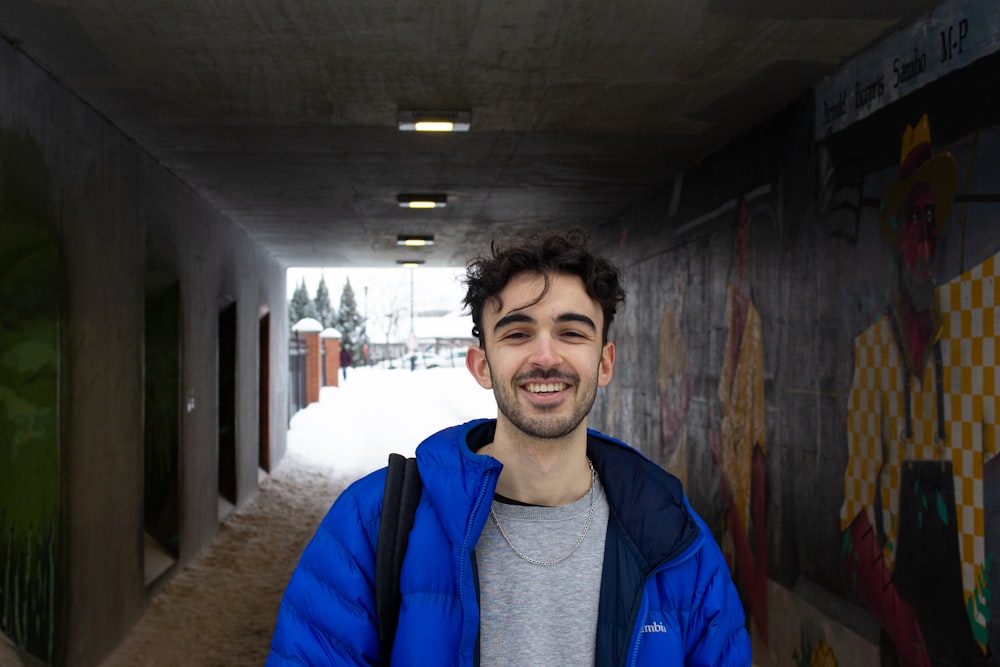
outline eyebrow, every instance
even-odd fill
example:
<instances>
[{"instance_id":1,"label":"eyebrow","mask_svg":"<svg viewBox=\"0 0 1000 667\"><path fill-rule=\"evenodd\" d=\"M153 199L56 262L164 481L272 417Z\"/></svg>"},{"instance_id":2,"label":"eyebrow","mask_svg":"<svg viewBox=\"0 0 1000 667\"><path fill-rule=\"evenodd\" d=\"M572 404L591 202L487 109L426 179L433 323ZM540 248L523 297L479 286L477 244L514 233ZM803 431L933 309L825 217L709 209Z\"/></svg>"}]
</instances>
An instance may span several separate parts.
<instances>
[{"instance_id":1,"label":"eyebrow","mask_svg":"<svg viewBox=\"0 0 1000 667\"><path fill-rule=\"evenodd\" d=\"M536 322L535 318L523 313L514 312L499 319L494 327L494 331L497 331L504 327L519 323L527 323L532 324ZM595 332L597 331L596 323L589 317L582 314L570 312L562 314L556 317L556 322L560 323L571 322L575 322L583 324Z\"/></svg>"}]
</instances>

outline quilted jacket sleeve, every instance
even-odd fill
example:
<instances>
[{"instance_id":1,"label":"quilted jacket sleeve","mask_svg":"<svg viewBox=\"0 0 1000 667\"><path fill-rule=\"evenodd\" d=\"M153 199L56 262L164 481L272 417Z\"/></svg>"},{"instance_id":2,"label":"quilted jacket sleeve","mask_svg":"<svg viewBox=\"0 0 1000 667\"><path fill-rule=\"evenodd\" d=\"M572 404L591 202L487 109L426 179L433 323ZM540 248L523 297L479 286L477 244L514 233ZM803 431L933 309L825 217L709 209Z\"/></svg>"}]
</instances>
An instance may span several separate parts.
<instances>
[{"instance_id":1,"label":"quilted jacket sleeve","mask_svg":"<svg viewBox=\"0 0 1000 667\"><path fill-rule=\"evenodd\" d=\"M705 525L698 520L707 535L697 565L695 598L700 598L700 602L692 610L688 632L688 644L685 665L689 667L749 667L752 663L750 638L747 631L743 606L724 557Z\"/></svg>"},{"instance_id":2,"label":"quilted jacket sleeve","mask_svg":"<svg viewBox=\"0 0 1000 667\"><path fill-rule=\"evenodd\" d=\"M380 657L375 616L374 585L374 551L384 475L384 471L368 476L345 490L333 505L302 555L287 587L280 606L267 667L314 665L375 665Z\"/></svg>"}]
</instances>

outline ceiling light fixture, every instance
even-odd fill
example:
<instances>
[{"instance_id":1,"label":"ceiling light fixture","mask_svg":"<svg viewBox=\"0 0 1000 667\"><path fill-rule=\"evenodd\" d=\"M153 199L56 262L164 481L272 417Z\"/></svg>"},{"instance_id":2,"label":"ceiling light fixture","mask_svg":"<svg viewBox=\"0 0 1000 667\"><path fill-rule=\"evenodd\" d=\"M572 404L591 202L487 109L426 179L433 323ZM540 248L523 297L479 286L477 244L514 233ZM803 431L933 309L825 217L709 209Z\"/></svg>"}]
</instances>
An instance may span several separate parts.
<instances>
[{"instance_id":1,"label":"ceiling light fixture","mask_svg":"<svg viewBox=\"0 0 1000 667\"><path fill-rule=\"evenodd\" d=\"M396 260L396 263L400 265L404 268L417 268L424 264L424 260L413 259L411 260Z\"/></svg>"},{"instance_id":2,"label":"ceiling light fixture","mask_svg":"<svg viewBox=\"0 0 1000 667\"><path fill-rule=\"evenodd\" d=\"M423 111L402 110L398 111L398 129L402 131L435 132L468 132L471 124L471 113L466 111Z\"/></svg>"},{"instance_id":3,"label":"ceiling light fixture","mask_svg":"<svg viewBox=\"0 0 1000 667\"><path fill-rule=\"evenodd\" d=\"M433 208L444 208L447 204L447 194L399 194L397 197L398 206L405 208L420 208L424 209Z\"/></svg>"},{"instance_id":4,"label":"ceiling light fixture","mask_svg":"<svg viewBox=\"0 0 1000 667\"><path fill-rule=\"evenodd\" d=\"M434 235L405 235L401 234L397 236L397 245L411 247L422 247L429 246L434 244Z\"/></svg>"}]
</instances>

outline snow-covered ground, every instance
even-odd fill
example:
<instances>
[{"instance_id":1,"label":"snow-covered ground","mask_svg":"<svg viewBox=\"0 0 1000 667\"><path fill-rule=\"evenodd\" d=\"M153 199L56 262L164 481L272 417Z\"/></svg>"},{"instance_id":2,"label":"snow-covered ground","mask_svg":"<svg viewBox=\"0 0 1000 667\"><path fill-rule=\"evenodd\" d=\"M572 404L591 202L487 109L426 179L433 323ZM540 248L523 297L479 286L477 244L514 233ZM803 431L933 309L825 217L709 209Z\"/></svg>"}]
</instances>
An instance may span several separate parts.
<instances>
[{"instance_id":1,"label":"snow-covered ground","mask_svg":"<svg viewBox=\"0 0 1000 667\"><path fill-rule=\"evenodd\" d=\"M288 434L288 449L308 463L336 470L339 475L358 476L385 465L389 453L394 452L410 456L425 437L443 428L476 418L496 416L496 405L492 392L479 387L465 367L419 370L356 368L348 369L347 380L340 379L340 387L326 387L321 390L320 402L310 405L293 416Z\"/></svg>"},{"instance_id":2,"label":"snow-covered ground","mask_svg":"<svg viewBox=\"0 0 1000 667\"><path fill-rule=\"evenodd\" d=\"M385 464L390 451L411 455L423 438L442 428L475 418L496 416L496 408L492 393L479 387L464 368L415 370L349 369L347 380L321 391L321 399L293 416L288 434L288 450L283 461L262 484L257 498L227 516L213 542L165 585L123 643L104 662L101 667L260 666L266 659L280 598L301 552L334 499L351 481ZM0 664L7 665L4 648L0 644Z\"/></svg>"}]
</instances>

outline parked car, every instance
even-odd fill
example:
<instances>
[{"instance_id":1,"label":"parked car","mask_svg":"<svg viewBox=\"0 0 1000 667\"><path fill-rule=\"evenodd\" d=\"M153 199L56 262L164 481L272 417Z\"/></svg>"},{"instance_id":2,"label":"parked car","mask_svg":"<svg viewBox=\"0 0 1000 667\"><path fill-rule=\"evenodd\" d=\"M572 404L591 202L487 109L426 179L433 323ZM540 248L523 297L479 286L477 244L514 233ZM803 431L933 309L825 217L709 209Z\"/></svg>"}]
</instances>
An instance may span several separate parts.
<instances>
[{"instance_id":1,"label":"parked car","mask_svg":"<svg viewBox=\"0 0 1000 667\"><path fill-rule=\"evenodd\" d=\"M446 368L459 368L464 367L467 353L467 348L444 350L439 353L435 353L428 351L407 353L398 357L380 362L379 366L384 368L421 369Z\"/></svg>"},{"instance_id":2,"label":"parked car","mask_svg":"<svg viewBox=\"0 0 1000 667\"><path fill-rule=\"evenodd\" d=\"M449 365L446 361L437 355L427 352L415 352L405 354L395 359L390 361L390 367L408 369L424 369L435 368Z\"/></svg>"},{"instance_id":3,"label":"parked car","mask_svg":"<svg viewBox=\"0 0 1000 667\"><path fill-rule=\"evenodd\" d=\"M448 357L450 366L457 367L464 367L466 362L467 352L467 348L463 348L459 349L453 349L449 351Z\"/></svg>"},{"instance_id":4,"label":"parked car","mask_svg":"<svg viewBox=\"0 0 1000 667\"><path fill-rule=\"evenodd\" d=\"M446 357L432 353L425 352L420 355L417 363L418 367L429 368L450 367L450 362Z\"/></svg>"}]
</instances>

